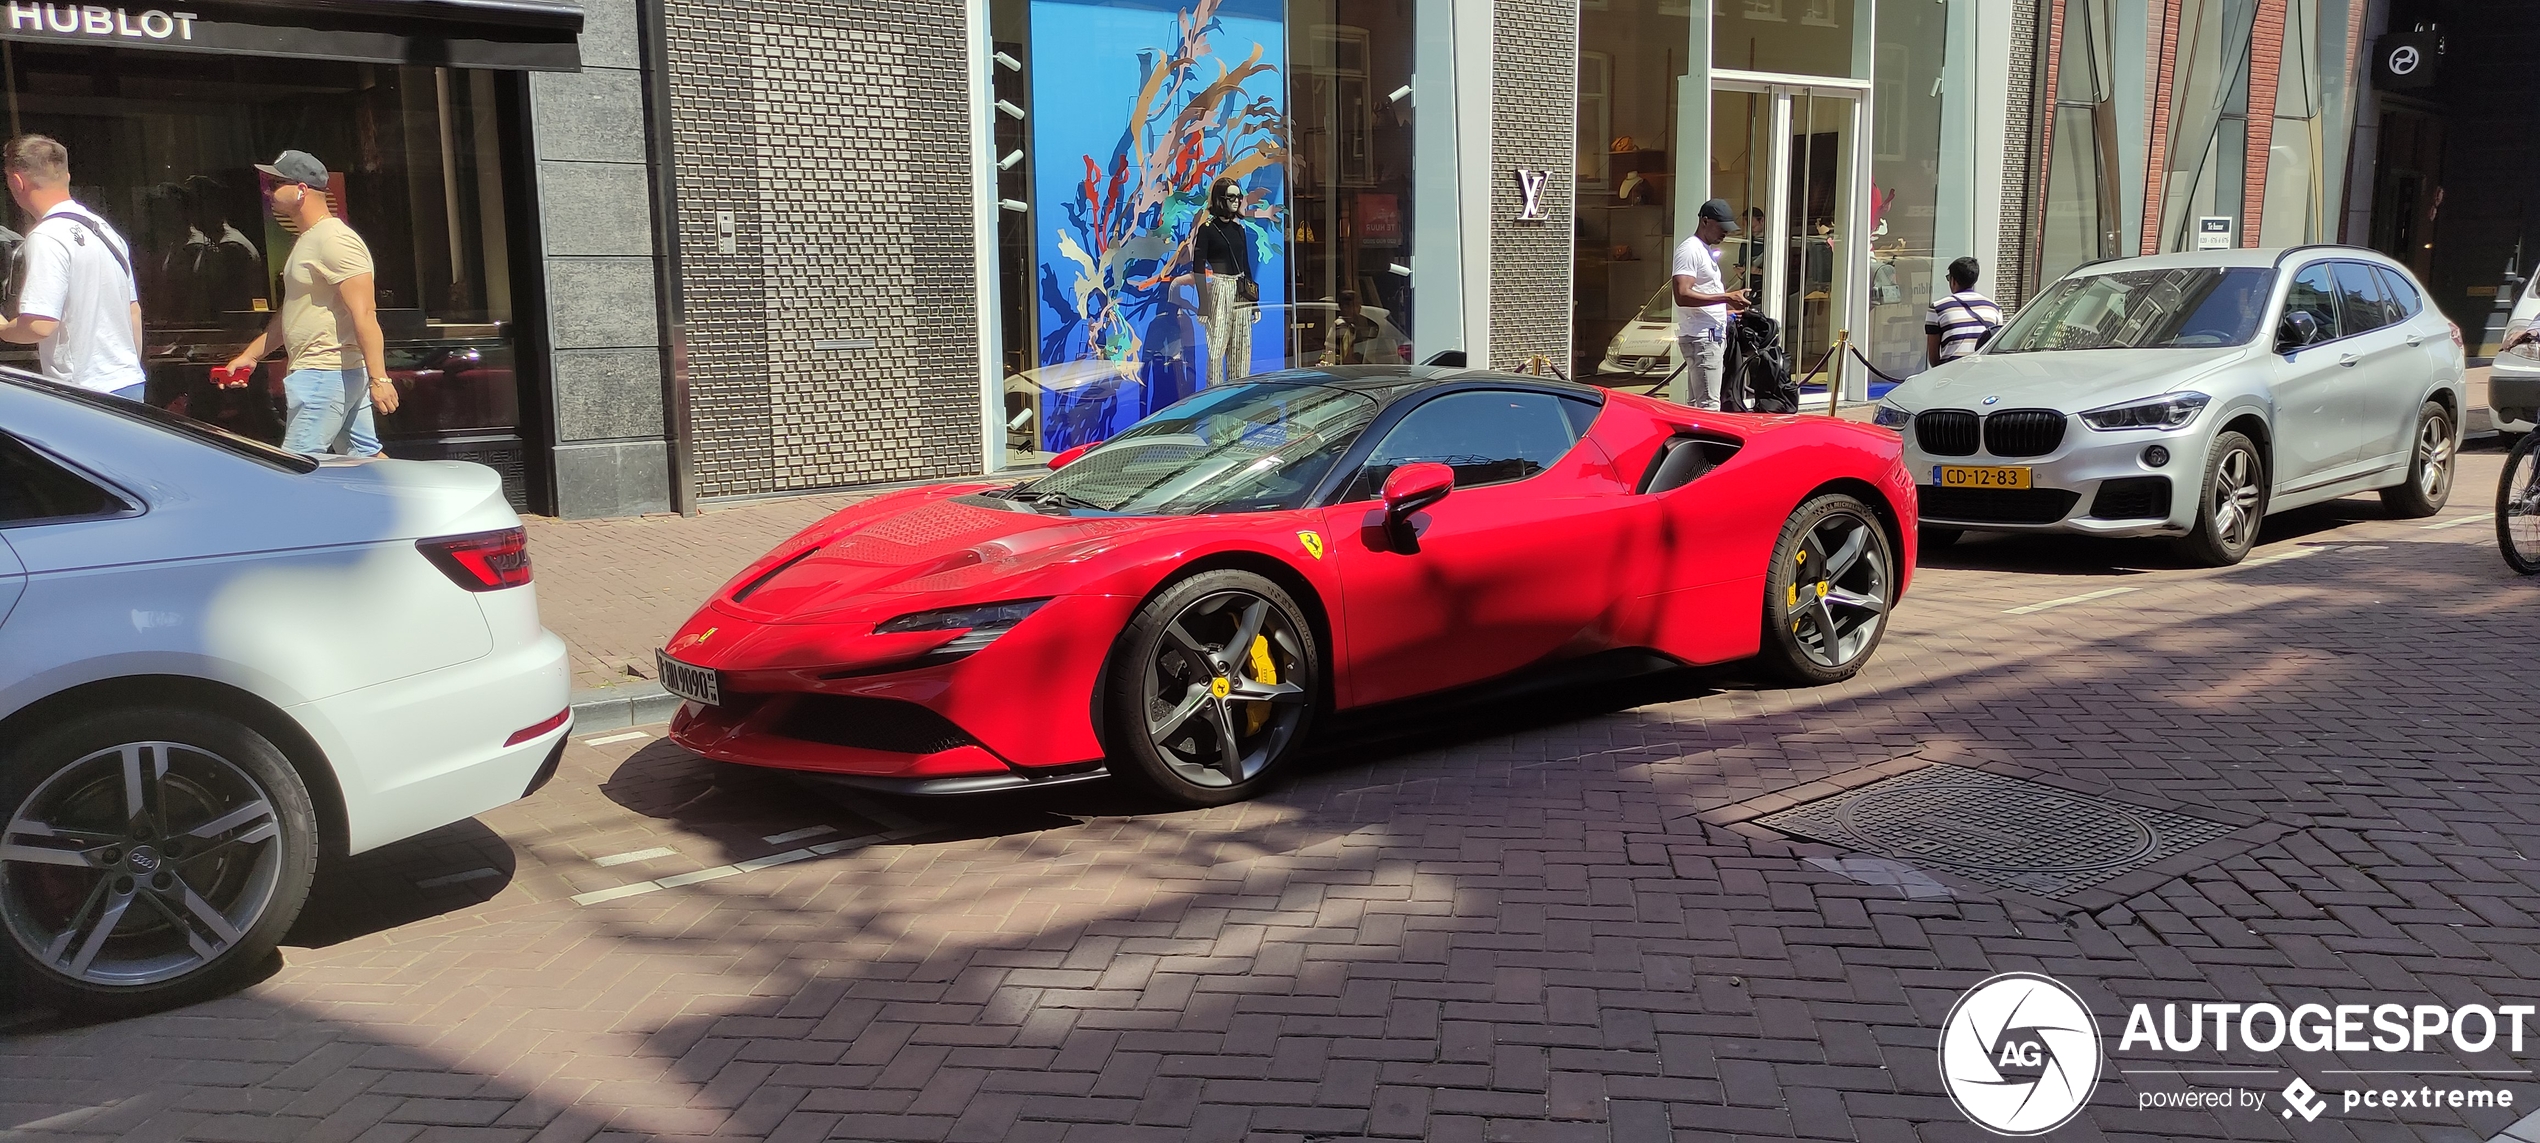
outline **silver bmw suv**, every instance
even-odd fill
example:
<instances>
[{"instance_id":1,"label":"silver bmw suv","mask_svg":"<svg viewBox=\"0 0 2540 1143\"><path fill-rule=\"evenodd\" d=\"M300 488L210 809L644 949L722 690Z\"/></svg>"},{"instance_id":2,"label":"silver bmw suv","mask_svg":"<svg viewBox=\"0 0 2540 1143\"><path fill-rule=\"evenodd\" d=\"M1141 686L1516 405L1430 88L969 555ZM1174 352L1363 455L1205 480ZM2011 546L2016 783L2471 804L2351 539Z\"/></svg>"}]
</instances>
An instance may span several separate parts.
<instances>
[{"instance_id":1,"label":"silver bmw suv","mask_svg":"<svg viewBox=\"0 0 2540 1143\"><path fill-rule=\"evenodd\" d=\"M1918 475L1924 543L1945 545L1966 530L2174 536L2190 559L2220 567L2243 559L2267 514L2374 489L2397 516L2431 516L2448 499L2464 402L2462 338L2403 267L2374 251L2338 246L2227 250L2105 261L2076 269L2032 301L1978 353L1934 368L1891 390L1876 417L1905 435L1905 459Z\"/></svg>"}]
</instances>

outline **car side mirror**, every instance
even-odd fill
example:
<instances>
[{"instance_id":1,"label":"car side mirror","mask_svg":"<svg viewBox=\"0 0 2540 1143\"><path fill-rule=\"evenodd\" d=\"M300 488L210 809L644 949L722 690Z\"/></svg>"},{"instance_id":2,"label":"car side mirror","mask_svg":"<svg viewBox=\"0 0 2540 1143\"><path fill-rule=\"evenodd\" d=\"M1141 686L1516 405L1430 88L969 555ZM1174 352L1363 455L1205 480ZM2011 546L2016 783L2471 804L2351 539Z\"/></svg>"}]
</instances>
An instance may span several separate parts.
<instances>
[{"instance_id":1,"label":"car side mirror","mask_svg":"<svg viewBox=\"0 0 2540 1143\"><path fill-rule=\"evenodd\" d=\"M2316 318L2308 312L2295 311L2286 314L2281 321L2277 334L2277 350L2281 353L2294 351L2313 343L2318 338L2319 328Z\"/></svg>"},{"instance_id":2,"label":"car side mirror","mask_svg":"<svg viewBox=\"0 0 2540 1143\"><path fill-rule=\"evenodd\" d=\"M1416 514L1443 500L1453 490L1454 471L1445 464L1434 462L1415 462L1399 467L1390 474L1384 484L1382 495L1389 522L1400 525Z\"/></svg>"},{"instance_id":3,"label":"car side mirror","mask_svg":"<svg viewBox=\"0 0 2540 1143\"><path fill-rule=\"evenodd\" d=\"M1047 467L1052 470L1060 469L1100 445L1103 441L1092 441L1069 448L1053 455L1047 463Z\"/></svg>"}]
</instances>

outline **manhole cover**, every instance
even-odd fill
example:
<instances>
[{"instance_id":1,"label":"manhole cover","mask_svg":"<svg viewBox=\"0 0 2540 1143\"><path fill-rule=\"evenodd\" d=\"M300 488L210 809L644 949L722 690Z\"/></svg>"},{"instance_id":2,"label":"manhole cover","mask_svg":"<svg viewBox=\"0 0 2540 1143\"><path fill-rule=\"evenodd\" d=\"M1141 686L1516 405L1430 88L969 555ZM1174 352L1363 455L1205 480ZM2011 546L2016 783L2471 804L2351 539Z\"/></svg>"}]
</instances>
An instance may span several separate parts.
<instances>
[{"instance_id":1,"label":"manhole cover","mask_svg":"<svg viewBox=\"0 0 2540 1143\"><path fill-rule=\"evenodd\" d=\"M1971 880L2050 897L2067 894L2220 838L2235 827L2181 814L2100 799L2033 782L1955 766L1935 765L1760 818L1757 824L1785 833L1941 868Z\"/></svg>"}]
</instances>

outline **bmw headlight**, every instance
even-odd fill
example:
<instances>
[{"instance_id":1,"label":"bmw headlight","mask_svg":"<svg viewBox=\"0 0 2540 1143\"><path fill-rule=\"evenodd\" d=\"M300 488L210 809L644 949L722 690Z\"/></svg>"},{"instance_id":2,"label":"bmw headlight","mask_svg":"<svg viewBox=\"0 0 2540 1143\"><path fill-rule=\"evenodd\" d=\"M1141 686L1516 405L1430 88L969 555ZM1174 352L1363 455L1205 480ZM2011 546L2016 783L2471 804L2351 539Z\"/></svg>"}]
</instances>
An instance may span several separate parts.
<instances>
[{"instance_id":1,"label":"bmw headlight","mask_svg":"<svg viewBox=\"0 0 2540 1143\"><path fill-rule=\"evenodd\" d=\"M1876 406L1873 416L1873 424L1898 430L1910 423L1914 414L1909 411L1895 405L1883 402Z\"/></svg>"},{"instance_id":2,"label":"bmw headlight","mask_svg":"<svg viewBox=\"0 0 2540 1143\"><path fill-rule=\"evenodd\" d=\"M2155 399L2082 412L2079 416L2093 429L2107 431L2135 429L2176 429L2189 424L2210 401L2209 395L2195 392L2178 392L2164 395Z\"/></svg>"}]
</instances>

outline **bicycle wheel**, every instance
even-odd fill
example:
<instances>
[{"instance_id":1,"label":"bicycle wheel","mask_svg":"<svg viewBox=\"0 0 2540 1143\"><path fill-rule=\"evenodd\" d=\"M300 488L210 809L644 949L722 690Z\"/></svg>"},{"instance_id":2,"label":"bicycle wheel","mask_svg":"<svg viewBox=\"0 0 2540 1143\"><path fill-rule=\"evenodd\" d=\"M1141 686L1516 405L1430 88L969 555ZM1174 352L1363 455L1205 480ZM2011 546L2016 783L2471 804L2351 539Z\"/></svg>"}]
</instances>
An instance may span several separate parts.
<instances>
[{"instance_id":1,"label":"bicycle wheel","mask_svg":"<svg viewBox=\"0 0 2540 1143\"><path fill-rule=\"evenodd\" d=\"M2540 574L2540 431L2525 434L2507 455L2499 485L2495 515L2500 550L2506 562L2517 572L2524 575Z\"/></svg>"}]
</instances>

